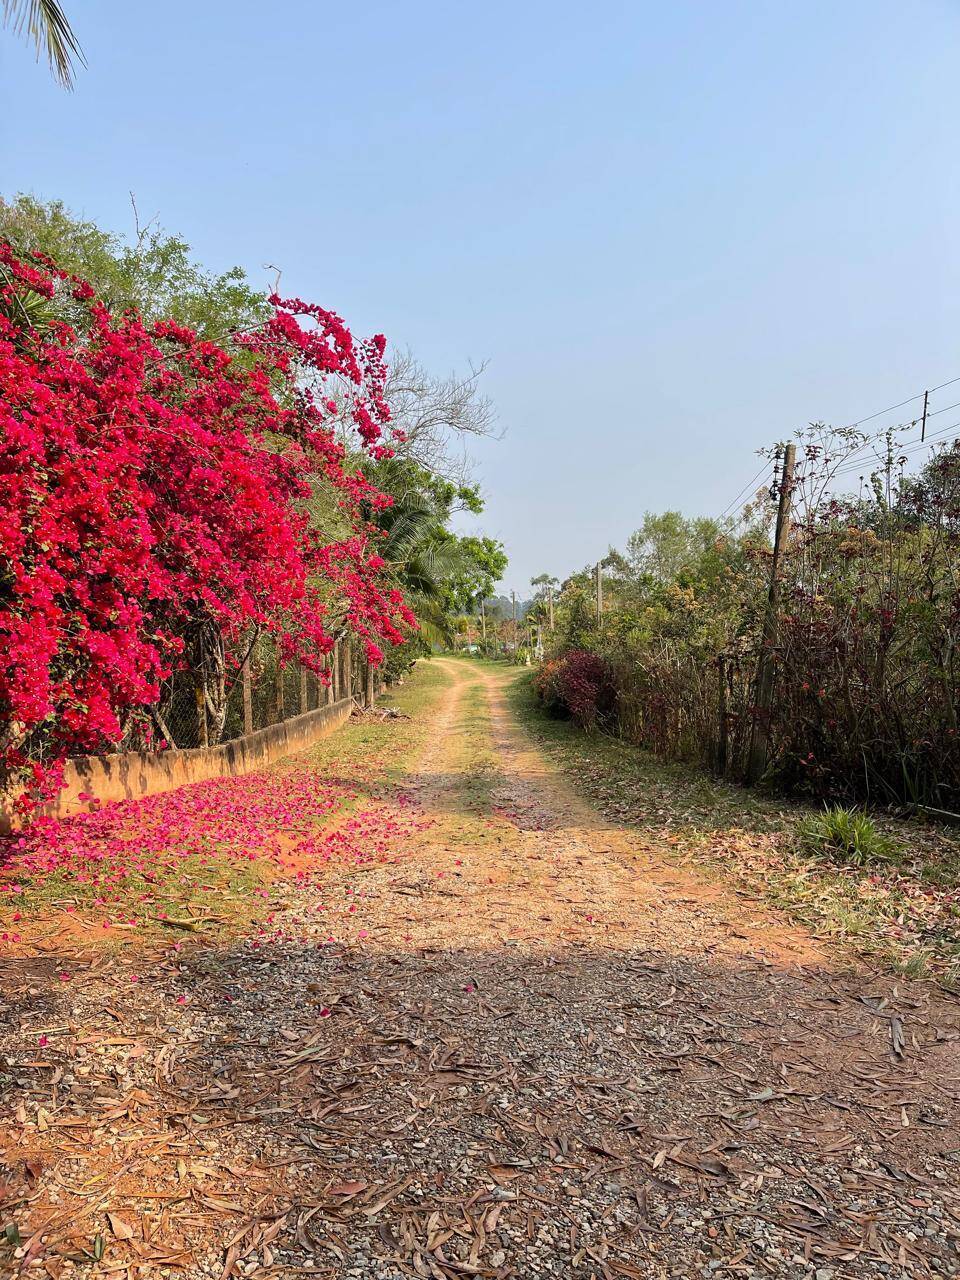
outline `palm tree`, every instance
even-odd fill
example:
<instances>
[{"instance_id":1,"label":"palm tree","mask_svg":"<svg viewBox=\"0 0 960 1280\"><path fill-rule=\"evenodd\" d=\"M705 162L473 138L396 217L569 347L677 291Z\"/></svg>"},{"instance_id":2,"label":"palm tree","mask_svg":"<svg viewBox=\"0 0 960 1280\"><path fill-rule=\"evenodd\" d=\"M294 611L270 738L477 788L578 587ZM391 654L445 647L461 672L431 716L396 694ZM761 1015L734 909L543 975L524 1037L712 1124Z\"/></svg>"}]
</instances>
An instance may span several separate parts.
<instances>
[{"instance_id":1,"label":"palm tree","mask_svg":"<svg viewBox=\"0 0 960 1280\"><path fill-rule=\"evenodd\" d=\"M393 498L392 505L370 515L384 536L377 550L389 566L388 572L418 619L422 636L428 643L449 644L453 638L452 621L449 612L449 586L465 565L463 553L456 538L444 527L449 515L449 497L432 485L430 473L408 459L395 458L379 462L373 474L374 482Z\"/></svg>"},{"instance_id":2,"label":"palm tree","mask_svg":"<svg viewBox=\"0 0 960 1280\"><path fill-rule=\"evenodd\" d=\"M444 529L434 505L425 495L409 490L394 497L394 505L381 514L377 521L386 536L378 551L390 567L391 574L420 623L421 633L429 643L449 644L452 640L451 621L446 610L446 585L462 566L462 558L455 540Z\"/></svg>"},{"instance_id":3,"label":"palm tree","mask_svg":"<svg viewBox=\"0 0 960 1280\"><path fill-rule=\"evenodd\" d=\"M34 42L38 60L45 54L55 77L64 88L73 88L73 59L86 66L80 45L63 10L56 0L3 0L3 21L18 34L26 33Z\"/></svg>"}]
</instances>

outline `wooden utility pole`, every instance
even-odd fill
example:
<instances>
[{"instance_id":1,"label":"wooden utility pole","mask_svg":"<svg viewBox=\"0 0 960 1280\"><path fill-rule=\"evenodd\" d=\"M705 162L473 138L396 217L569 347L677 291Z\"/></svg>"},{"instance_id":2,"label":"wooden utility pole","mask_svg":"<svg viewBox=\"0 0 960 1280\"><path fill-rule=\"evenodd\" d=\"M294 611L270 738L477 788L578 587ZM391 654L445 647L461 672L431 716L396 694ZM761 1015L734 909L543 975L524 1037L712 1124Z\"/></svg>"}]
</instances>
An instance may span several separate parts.
<instances>
[{"instance_id":1,"label":"wooden utility pole","mask_svg":"<svg viewBox=\"0 0 960 1280\"><path fill-rule=\"evenodd\" d=\"M925 440L925 431L928 414L929 391L924 391L924 398L921 427L921 441Z\"/></svg>"},{"instance_id":2,"label":"wooden utility pole","mask_svg":"<svg viewBox=\"0 0 960 1280\"><path fill-rule=\"evenodd\" d=\"M553 589L551 585L548 589L549 624L549 628L551 632L554 630L554 604Z\"/></svg>"},{"instance_id":3,"label":"wooden utility pole","mask_svg":"<svg viewBox=\"0 0 960 1280\"><path fill-rule=\"evenodd\" d=\"M511 591L512 601L513 629L513 636L514 656L515 658L518 651L518 625L517 608L516 591Z\"/></svg>"},{"instance_id":4,"label":"wooden utility pole","mask_svg":"<svg viewBox=\"0 0 960 1280\"><path fill-rule=\"evenodd\" d=\"M767 601L765 613L756 681L756 696L747 771L747 783L756 783L763 775L768 763L770 709L772 705L774 681L774 650L778 640L780 569L783 552L790 533L792 493L796 452L794 443L788 443L785 449Z\"/></svg>"},{"instance_id":5,"label":"wooden utility pole","mask_svg":"<svg viewBox=\"0 0 960 1280\"><path fill-rule=\"evenodd\" d=\"M598 629L602 624L602 610L603 606L602 587L602 561L598 561L596 567L596 607L597 621Z\"/></svg>"},{"instance_id":6,"label":"wooden utility pole","mask_svg":"<svg viewBox=\"0 0 960 1280\"><path fill-rule=\"evenodd\" d=\"M481 596L480 603L481 635L482 635L482 651L485 652L486 648L486 626L484 602L483 598Z\"/></svg>"}]
</instances>

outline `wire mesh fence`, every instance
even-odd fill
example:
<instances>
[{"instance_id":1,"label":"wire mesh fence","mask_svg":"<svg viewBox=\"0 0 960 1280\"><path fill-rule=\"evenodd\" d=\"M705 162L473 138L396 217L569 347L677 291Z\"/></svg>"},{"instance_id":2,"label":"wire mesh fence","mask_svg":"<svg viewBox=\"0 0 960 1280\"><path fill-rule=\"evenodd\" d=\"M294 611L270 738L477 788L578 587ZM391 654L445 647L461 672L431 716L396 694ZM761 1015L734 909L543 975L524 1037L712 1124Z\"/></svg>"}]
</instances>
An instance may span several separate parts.
<instances>
[{"instance_id":1,"label":"wire mesh fence","mask_svg":"<svg viewBox=\"0 0 960 1280\"><path fill-rule=\"evenodd\" d=\"M188 660L162 685L158 704L132 713L121 738L89 751L90 756L214 747L346 699L355 699L360 706L372 705L382 681L349 636L342 638L327 656L319 674L294 661L284 660L271 636L255 636L238 652L226 652L221 644L187 647ZM28 759L43 760L44 743L39 735L22 743L21 750Z\"/></svg>"},{"instance_id":2,"label":"wire mesh fence","mask_svg":"<svg viewBox=\"0 0 960 1280\"><path fill-rule=\"evenodd\" d=\"M166 684L146 732L134 729L120 749L166 748L189 749L226 743L363 691L363 673L356 671L350 641L340 642L327 658L323 676L296 662L283 662L271 636L260 636L241 653L228 654L212 672L208 667L188 668L175 672Z\"/></svg>"},{"instance_id":3,"label":"wire mesh fence","mask_svg":"<svg viewBox=\"0 0 960 1280\"><path fill-rule=\"evenodd\" d=\"M176 672L165 687L154 717L156 744L185 749L225 743L306 713L353 694L360 688L349 643L338 644L326 661L324 678L297 662L283 662L271 636L259 636L244 654L229 654L219 671L188 669Z\"/></svg>"}]
</instances>

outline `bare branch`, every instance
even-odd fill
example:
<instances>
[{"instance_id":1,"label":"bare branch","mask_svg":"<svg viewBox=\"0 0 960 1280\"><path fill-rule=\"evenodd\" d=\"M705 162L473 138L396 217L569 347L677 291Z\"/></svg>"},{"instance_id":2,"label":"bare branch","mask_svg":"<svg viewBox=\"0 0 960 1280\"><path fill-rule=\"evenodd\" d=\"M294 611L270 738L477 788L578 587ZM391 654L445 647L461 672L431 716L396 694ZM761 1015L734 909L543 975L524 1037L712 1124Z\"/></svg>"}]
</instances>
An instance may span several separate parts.
<instances>
[{"instance_id":1,"label":"bare branch","mask_svg":"<svg viewBox=\"0 0 960 1280\"><path fill-rule=\"evenodd\" d=\"M141 226L138 209L134 192L130 190L129 195L134 217L134 224L138 250L142 248L143 243L150 231L151 227L158 223L159 213L155 213L146 223Z\"/></svg>"},{"instance_id":2,"label":"bare branch","mask_svg":"<svg viewBox=\"0 0 960 1280\"><path fill-rule=\"evenodd\" d=\"M470 437L498 439L504 435L496 420L496 412L491 400L480 392L479 382L488 362L470 366L469 373L438 377L427 372L408 347L393 351L389 360L386 393L392 416L392 424L403 433L404 442L398 445L398 452L453 483L465 484L470 480L471 464L467 452L467 442Z\"/></svg>"}]
</instances>

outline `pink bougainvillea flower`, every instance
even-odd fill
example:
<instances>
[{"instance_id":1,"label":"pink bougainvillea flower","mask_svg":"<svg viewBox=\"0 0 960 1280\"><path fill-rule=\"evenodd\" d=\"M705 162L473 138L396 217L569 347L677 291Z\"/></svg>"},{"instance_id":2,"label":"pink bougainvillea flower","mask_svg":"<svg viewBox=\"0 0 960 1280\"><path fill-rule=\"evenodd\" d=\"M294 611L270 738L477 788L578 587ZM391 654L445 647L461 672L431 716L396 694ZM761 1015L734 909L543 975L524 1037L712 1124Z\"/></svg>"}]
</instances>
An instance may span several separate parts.
<instances>
[{"instance_id":1,"label":"pink bougainvillea flower","mask_svg":"<svg viewBox=\"0 0 960 1280\"><path fill-rule=\"evenodd\" d=\"M324 681L335 629L349 628L375 664L416 625L412 613L386 581L373 516L391 503L350 460L341 434L347 418L360 453L376 460L389 455L383 335L358 341L337 314L299 299L274 296L265 322L219 346L174 319L149 323L131 309L114 315L87 285L39 255L29 260L0 240L0 553L7 581L0 625L0 717L19 728L0 747L0 781L27 810L56 792L66 756L101 751L119 742L156 746L151 713L172 673L188 664L198 627L210 630L234 653L253 626L274 635L283 661L297 658ZM328 490L344 521L340 536L326 541L311 524L307 507L318 485ZM34 325L36 298L45 299L45 323Z\"/></svg>"}]
</instances>

